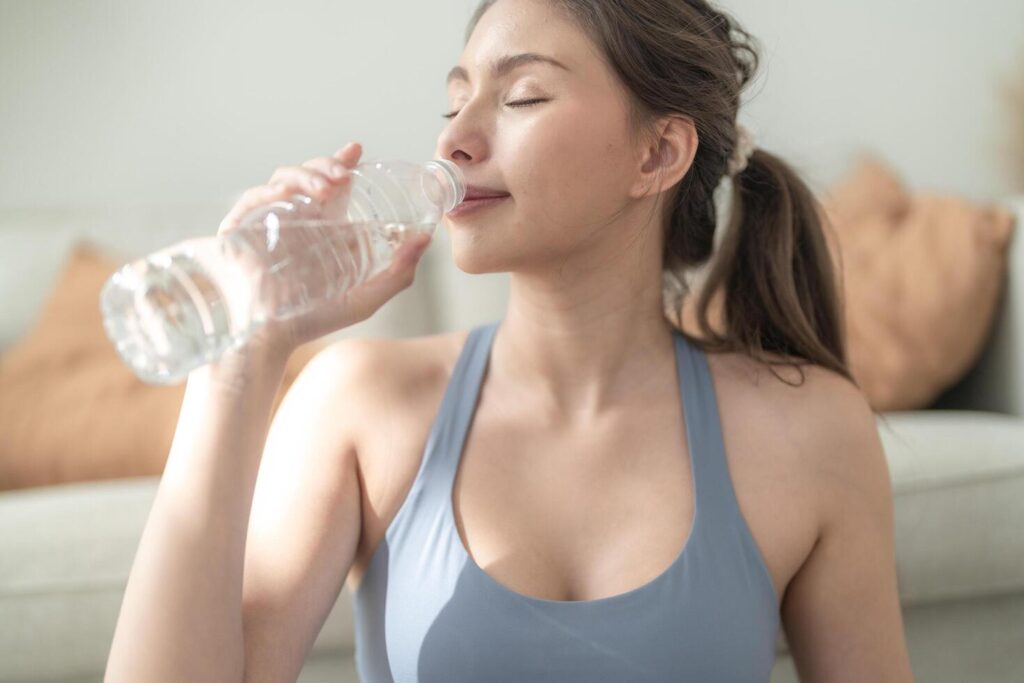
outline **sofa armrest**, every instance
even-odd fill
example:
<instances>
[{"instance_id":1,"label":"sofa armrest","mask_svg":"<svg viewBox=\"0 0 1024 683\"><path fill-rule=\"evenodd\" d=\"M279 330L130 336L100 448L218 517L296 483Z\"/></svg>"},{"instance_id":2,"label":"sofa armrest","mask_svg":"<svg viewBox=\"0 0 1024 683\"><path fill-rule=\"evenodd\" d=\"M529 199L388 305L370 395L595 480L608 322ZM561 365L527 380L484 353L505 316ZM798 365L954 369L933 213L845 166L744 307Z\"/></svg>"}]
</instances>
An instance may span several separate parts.
<instances>
[{"instance_id":1,"label":"sofa armrest","mask_svg":"<svg viewBox=\"0 0 1024 683\"><path fill-rule=\"evenodd\" d=\"M1003 200L1000 204L1009 208L1016 217L1016 224L1008 250L1008 269L1006 283L996 314L989 340L977 363L961 381L942 395L931 408L940 409L960 409L995 412L1024 417L1024 233L1024 195Z\"/></svg>"}]
</instances>

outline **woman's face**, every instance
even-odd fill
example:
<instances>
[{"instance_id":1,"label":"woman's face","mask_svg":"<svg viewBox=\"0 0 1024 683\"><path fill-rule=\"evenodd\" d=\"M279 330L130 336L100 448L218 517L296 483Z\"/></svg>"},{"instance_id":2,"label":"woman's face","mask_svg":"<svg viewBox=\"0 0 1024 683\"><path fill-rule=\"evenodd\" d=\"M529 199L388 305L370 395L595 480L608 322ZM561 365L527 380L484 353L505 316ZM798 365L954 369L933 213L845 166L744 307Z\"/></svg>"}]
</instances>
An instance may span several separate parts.
<instances>
[{"instance_id":1,"label":"woman's face","mask_svg":"<svg viewBox=\"0 0 1024 683\"><path fill-rule=\"evenodd\" d=\"M510 198L459 217L444 216L457 266L466 273L541 271L587 254L621 250L627 241L610 224L628 201L638 162L628 132L626 97L614 74L585 34L544 0L500 0L481 17L448 83L451 118L438 138L436 157L453 161L463 170L468 183L509 193ZM525 57L495 70L502 60L526 53L549 57L564 66Z\"/></svg>"}]
</instances>

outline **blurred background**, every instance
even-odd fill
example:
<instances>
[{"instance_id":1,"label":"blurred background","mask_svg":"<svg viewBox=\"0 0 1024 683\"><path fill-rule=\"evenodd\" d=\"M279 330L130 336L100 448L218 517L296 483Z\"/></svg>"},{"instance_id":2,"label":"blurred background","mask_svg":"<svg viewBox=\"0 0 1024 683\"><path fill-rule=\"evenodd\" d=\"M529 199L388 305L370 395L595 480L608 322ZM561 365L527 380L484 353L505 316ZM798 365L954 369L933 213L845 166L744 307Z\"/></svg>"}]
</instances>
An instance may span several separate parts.
<instances>
[{"instance_id":1,"label":"blurred background","mask_svg":"<svg viewBox=\"0 0 1024 683\"><path fill-rule=\"evenodd\" d=\"M182 387L145 387L117 362L98 325L97 288L116 265L191 236L211 235L242 190L265 182L276 167L331 153L350 140L362 142L365 160L431 158L447 106L444 75L458 61L475 0L323 0L161 3L150 0L0 0L0 388L0 681L99 681L124 584L175 425ZM889 412L904 433L884 433L898 501L899 576L914 664L920 680L1024 681L1024 546L1018 526L1024 498L1024 254L1007 218L1020 216L1024 191L1024 4L1018 0L863 2L831 0L730 0L719 4L761 41L763 62L739 116L761 145L791 162L830 207L844 252L863 256L848 282L852 302L899 300L906 306L889 316L850 304L852 347L874 407ZM391 301L371 319L338 335L403 337L463 329L503 316L508 274L466 275L450 264L446 232L440 227L414 286ZM347 602L339 599L301 681L351 669L352 634ZM782 641L775 681L795 680ZM930 366L914 365L933 341L944 353ZM896 320L888 337L861 321ZM948 307L910 309L916 295ZM906 361L898 367L871 363L894 353ZM859 220L875 227L854 233ZM879 229L882 214L895 222Z\"/></svg>"}]
</instances>

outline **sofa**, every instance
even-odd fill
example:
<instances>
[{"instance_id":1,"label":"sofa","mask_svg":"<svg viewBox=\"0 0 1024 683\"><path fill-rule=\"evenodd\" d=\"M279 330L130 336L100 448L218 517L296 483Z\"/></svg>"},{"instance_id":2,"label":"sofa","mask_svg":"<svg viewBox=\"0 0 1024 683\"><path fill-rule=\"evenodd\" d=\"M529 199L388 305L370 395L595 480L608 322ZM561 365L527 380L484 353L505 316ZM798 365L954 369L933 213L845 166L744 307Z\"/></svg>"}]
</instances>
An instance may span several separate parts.
<instances>
[{"instance_id":1,"label":"sofa","mask_svg":"<svg viewBox=\"0 0 1024 683\"><path fill-rule=\"evenodd\" d=\"M893 483L898 581L910 654L916 680L940 683L1024 681L1024 238L1017 234L1011 246L1009 276L990 340L971 372L926 409L886 413L878 423ZM0 683L101 681L127 579L160 477L150 476L75 483L0 492ZM7 307L0 321L0 354L26 329L72 244L84 237L126 260L187 237L212 232L225 205L213 203L199 206L30 210L0 212L0 233L7 247L0 257L0 286ZM469 327L501 316L509 282L504 275L468 276L447 262L447 236L440 229L414 284L370 319L336 336L408 336ZM342 591L309 656L299 679L302 683L356 682L351 594ZM780 632L772 683L798 680ZM1004 200L1024 226L1024 196Z\"/></svg>"}]
</instances>

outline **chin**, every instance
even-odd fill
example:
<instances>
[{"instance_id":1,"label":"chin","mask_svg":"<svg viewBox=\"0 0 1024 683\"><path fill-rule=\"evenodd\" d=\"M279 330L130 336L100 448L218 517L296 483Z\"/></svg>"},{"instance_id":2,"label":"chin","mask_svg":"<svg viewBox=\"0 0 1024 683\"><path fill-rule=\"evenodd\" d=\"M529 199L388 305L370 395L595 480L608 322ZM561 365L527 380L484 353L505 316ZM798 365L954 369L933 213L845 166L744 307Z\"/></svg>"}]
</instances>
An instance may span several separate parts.
<instances>
[{"instance_id":1,"label":"chin","mask_svg":"<svg viewBox=\"0 0 1024 683\"><path fill-rule=\"evenodd\" d=\"M461 256L456 254L453 259L455 266L461 271L468 274L478 275L490 273L505 272L506 268L502 267L500 263L493 260L481 258L477 255L465 254Z\"/></svg>"},{"instance_id":2,"label":"chin","mask_svg":"<svg viewBox=\"0 0 1024 683\"><path fill-rule=\"evenodd\" d=\"M459 270L468 274L481 274L507 272L510 268L508 254L494 251L488 244L470 239L461 239L453 237L451 247L451 254L453 263Z\"/></svg>"}]
</instances>

